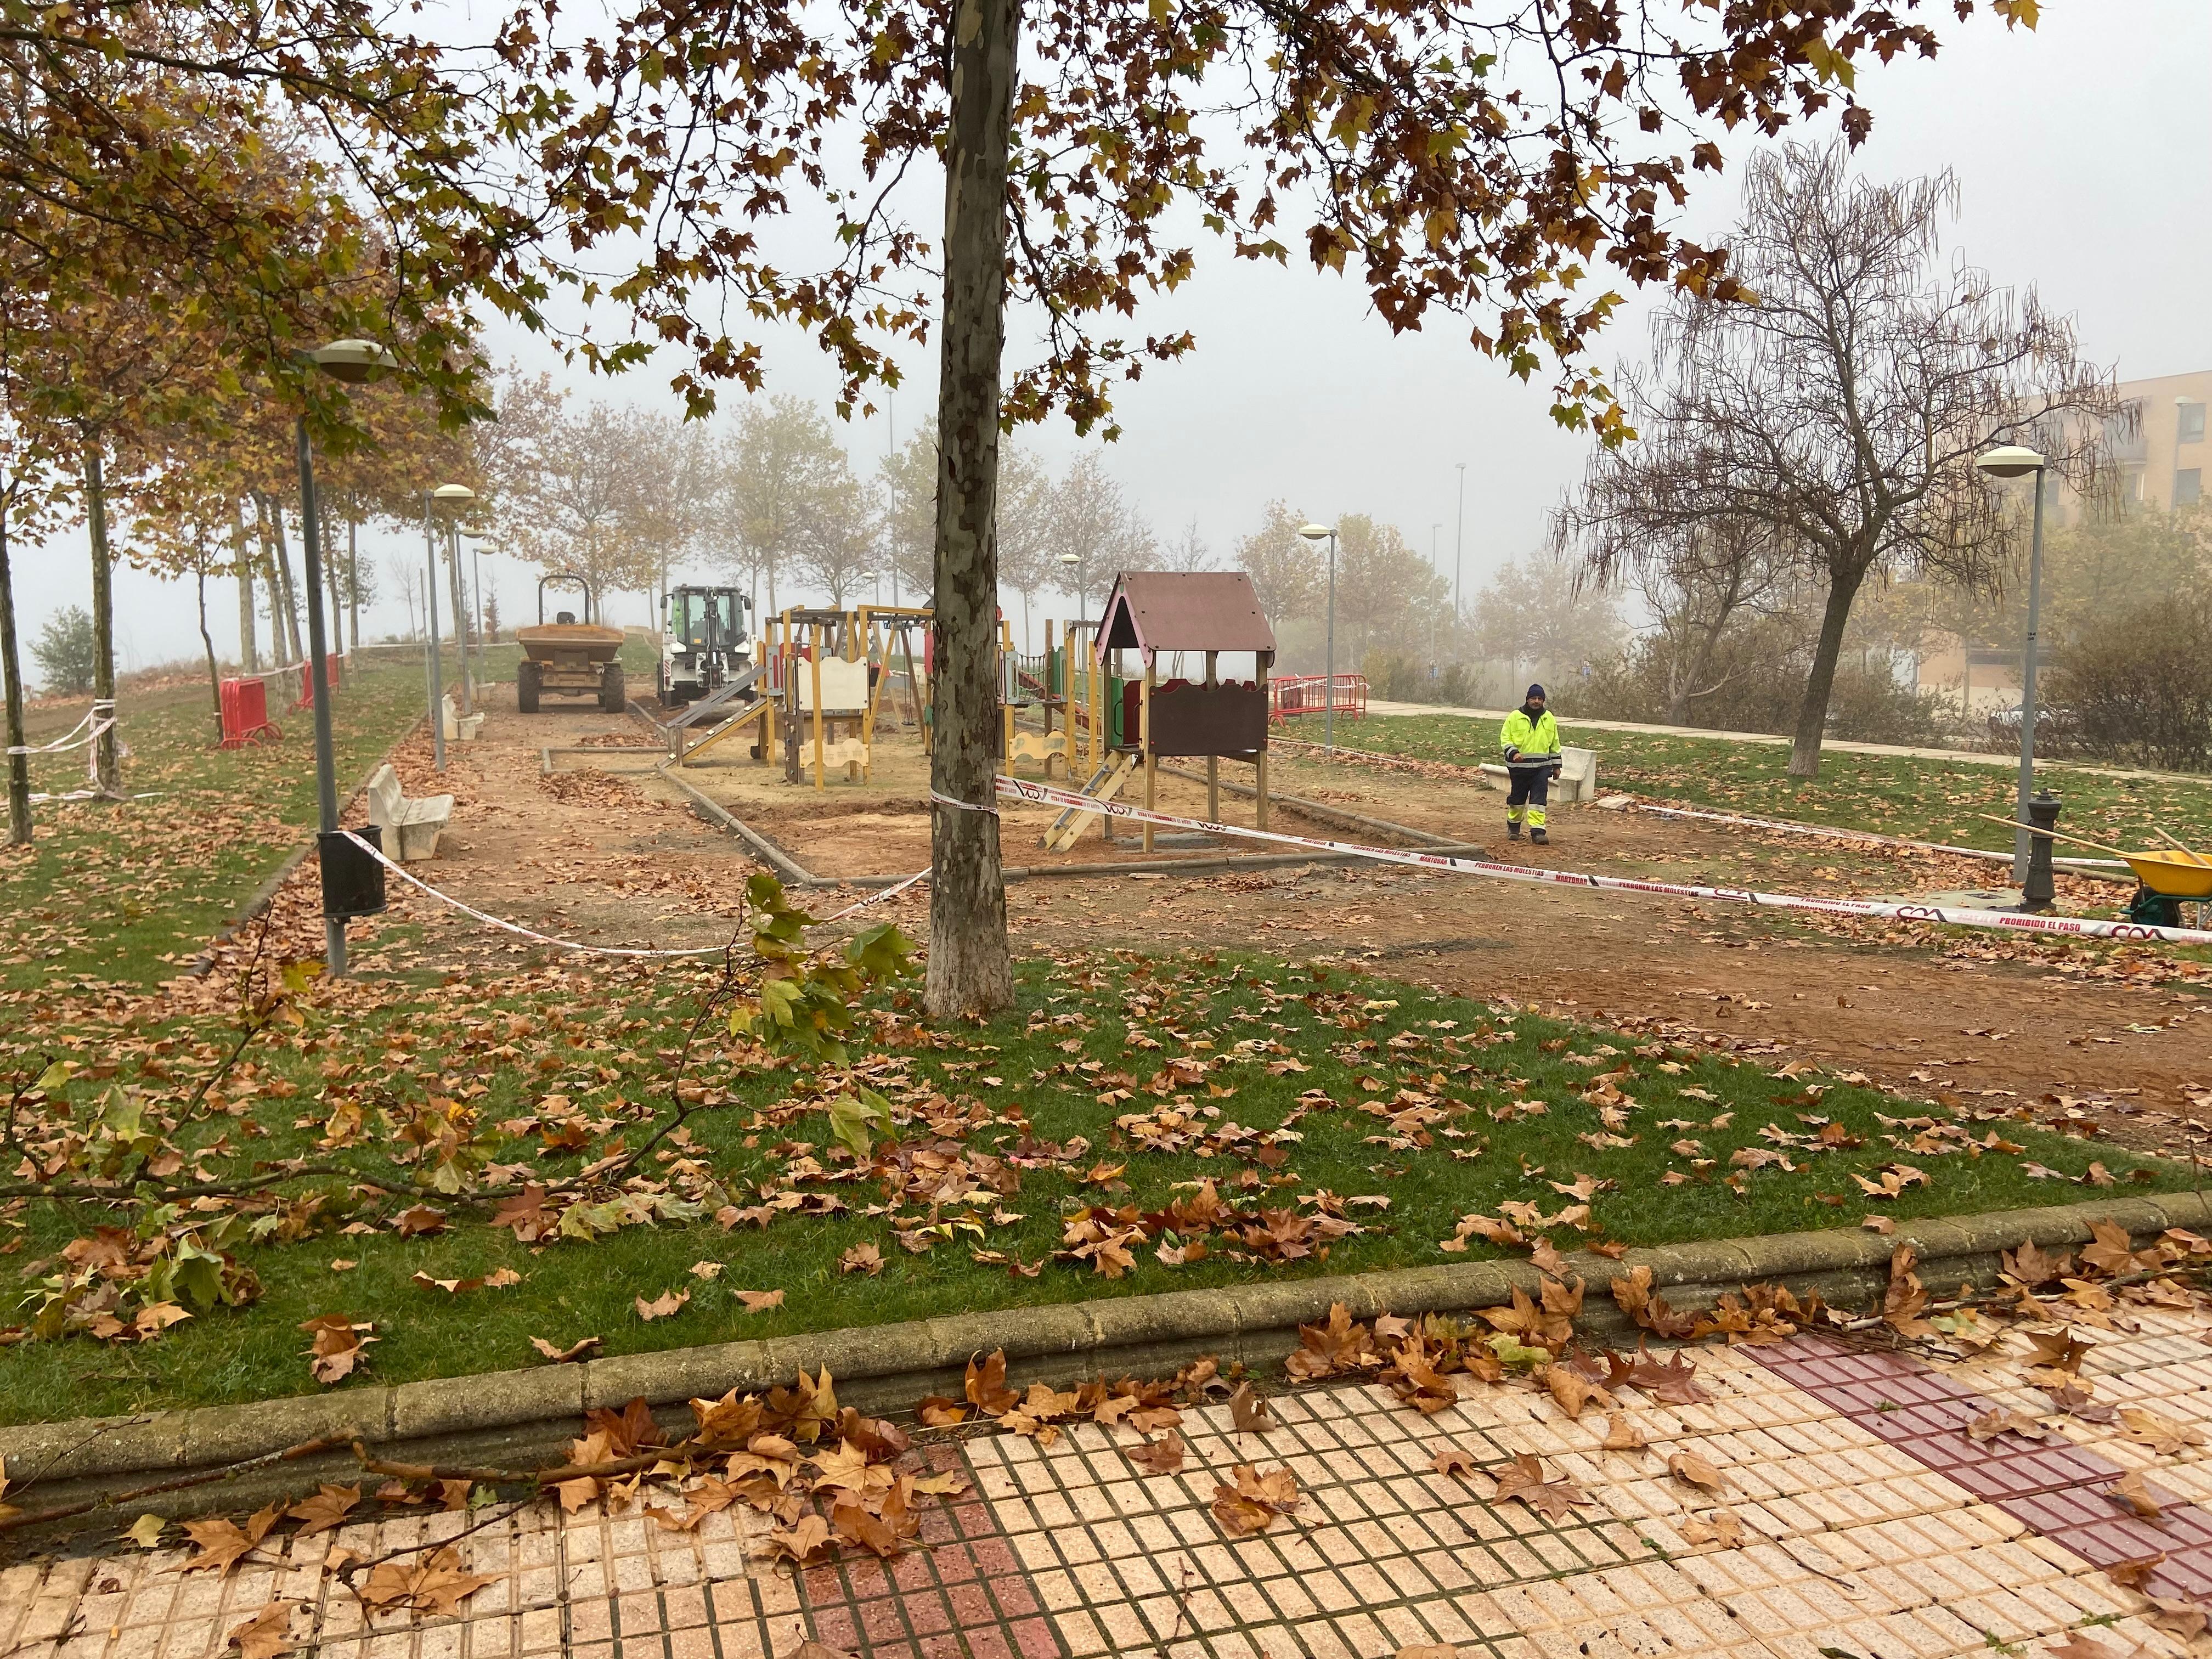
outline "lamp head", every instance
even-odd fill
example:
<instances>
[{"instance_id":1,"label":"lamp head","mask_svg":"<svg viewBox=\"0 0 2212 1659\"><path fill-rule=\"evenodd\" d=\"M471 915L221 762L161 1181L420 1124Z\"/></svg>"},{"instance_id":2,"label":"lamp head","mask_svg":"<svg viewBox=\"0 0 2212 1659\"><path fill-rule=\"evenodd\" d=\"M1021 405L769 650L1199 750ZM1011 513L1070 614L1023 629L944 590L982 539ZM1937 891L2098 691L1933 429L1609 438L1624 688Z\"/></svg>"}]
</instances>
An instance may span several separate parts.
<instances>
[{"instance_id":1,"label":"lamp head","mask_svg":"<svg viewBox=\"0 0 2212 1659\"><path fill-rule=\"evenodd\" d=\"M354 337L330 343L306 353L307 359L341 382L363 385L401 367L399 361L389 349L376 342Z\"/></svg>"},{"instance_id":2,"label":"lamp head","mask_svg":"<svg viewBox=\"0 0 2212 1659\"><path fill-rule=\"evenodd\" d=\"M447 483L437 487L431 492L434 501L450 506L457 506L474 500L476 492L468 486L457 483Z\"/></svg>"},{"instance_id":3,"label":"lamp head","mask_svg":"<svg viewBox=\"0 0 2212 1659\"><path fill-rule=\"evenodd\" d=\"M1977 469L1996 477L2008 478L2040 471L2046 465L2045 457L2039 452L2021 446L2003 446L1985 452L1977 458L1974 464Z\"/></svg>"},{"instance_id":4,"label":"lamp head","mask_svg":"<svg viewBox=\"0 0 2212 1659\"><path fill-rule=\"evenodd\" d=\"M872 583L878 580L878 572L869 570L860 573L860 580Z\"/></svg>"},{"instance_id":5,"label":"lamp head","mask_svg":"<svg viewBox=\"0 0 2212 1659\"><path fill-rule=\"evenodd\" d=\"M1334 532L1331 527L1316 523L1308 523L1297 531L1297 536L1312 543L1317 543L1330 538Z\"/></svg>"},{"instance_id":6,"label":"lamp head","mask_svg":"<svg viewBox=\"0 0 2212 1659\"><path fill-rule=\"evenodd\" d=\"M1073 552L1064 552L1058 556L1058 561L1066 567L1074 567L1081 562L1080 556Z\"/></svg>"}]
</instances>

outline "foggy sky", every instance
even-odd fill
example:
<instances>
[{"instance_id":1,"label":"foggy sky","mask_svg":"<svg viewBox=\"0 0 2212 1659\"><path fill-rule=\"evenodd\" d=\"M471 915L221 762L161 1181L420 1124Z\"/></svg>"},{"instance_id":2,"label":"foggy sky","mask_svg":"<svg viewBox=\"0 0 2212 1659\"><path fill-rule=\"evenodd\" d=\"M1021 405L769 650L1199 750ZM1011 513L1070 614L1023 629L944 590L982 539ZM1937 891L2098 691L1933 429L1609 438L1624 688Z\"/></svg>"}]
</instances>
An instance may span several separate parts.
<instances>
[{"instance_id":1,"label":"foggy sky","mask_svg":"<svg viewBox=\"0 0 2212 1659\"><path fill-rule=\"evenodd\" d=\"M1553 426L1547 384L1521 386L1467 344L1464 325L1439 313L1424 334L1395 338L1370 310L1358 283L1292 266L1257 268L1200 242L1199 276L1130 331L1188 325L1199 337L1195 354L1116 393L1124 434L1106 459L1164 540L1193 519L1221 561L1273 496L1322 520L1360 511L1395 523L1425 552L1437 525L1441 568L1450 574L1458 519L1456 463L1466 463L1464 583L1470 598L1489 571L1538 544L1547 512L1579 475L1589 440ZM2130 379L2212 366L2212 114L2204 93L2212 52L2212 9L2199 0L2053 0L2033 34L1980 17L1962 28L1940 4L1928 12L1946 43L1936 61L1863 65L1858 91L1876 118L1857 165L1876 179L1954 168L1964 201L1947 244L2006 283L2039 286L2047 304L2076 317L2086 356ZM188 587L118 568L118 647L122 668L198 653ZM13 546L23 637L63 605L89 604L82 534L37 549ZM819 351L797 338L769 337L769 389L829 401L835 383ZM1704 175L1680 228L1711 241L1735 216L1746 138L1734 138L1727 177ZM613 383L574 376L576 393L673 408L660 390L668 372L650 367ZM933 407L933 362L915 352L894 411L902 438ZM1607 362L1641 356L1649 302L1632 295L1598 354ZM492 331L493 357L561 371L555 355L526 335ZM218 651L235 647L235 588L211 582L209 608ZM870 474L888 433L881 415L848 429L856 470ZM421 534L374 529L362 534L363 560L421 552ZM1063 422L1018 439L1057 467L1079 447ZM514 567L496 581L508 619L520 620L530 581ZM372 636L404 620L396 599L369 613ZM613 605L615 621L645 621L646 600L624 595ZM1792 136L1824 139L1833 125L1814 123Z\"/></svg>"}]
</instances>

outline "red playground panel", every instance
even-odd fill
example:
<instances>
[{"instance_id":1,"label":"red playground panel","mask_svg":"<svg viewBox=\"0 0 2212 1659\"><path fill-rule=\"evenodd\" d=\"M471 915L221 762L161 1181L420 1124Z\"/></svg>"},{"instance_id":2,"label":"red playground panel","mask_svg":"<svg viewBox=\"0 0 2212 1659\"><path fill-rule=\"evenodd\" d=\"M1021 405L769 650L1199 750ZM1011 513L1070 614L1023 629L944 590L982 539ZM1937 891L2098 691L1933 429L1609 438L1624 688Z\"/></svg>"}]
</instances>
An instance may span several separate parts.
<instances>
[{"instance_id":1,"label":"red playground panel","mask_svg":"<svg viewBox=\"0 0 2212 1659\"><path fill-rule=\"evenodd\" d=\"M1280 721L1293 716L1323 714L1329 711L1357 718L1366 714L1369 688L1364 674L1342 672L1334 675L1287 675L1273 678L1269 683L1271 719Z\"/></svg>"},{"instance_id":2,"label":"red playground panel","mask_svg":"<svg viewBox=\"0 0 2212 1659\"><path fill-rule=\"evenodd\" d=\"M281 739L281 730L267 718L266 684L259 678L227 678L221 683L222 748L233 749Z\"/></svg>"}]
</instances>

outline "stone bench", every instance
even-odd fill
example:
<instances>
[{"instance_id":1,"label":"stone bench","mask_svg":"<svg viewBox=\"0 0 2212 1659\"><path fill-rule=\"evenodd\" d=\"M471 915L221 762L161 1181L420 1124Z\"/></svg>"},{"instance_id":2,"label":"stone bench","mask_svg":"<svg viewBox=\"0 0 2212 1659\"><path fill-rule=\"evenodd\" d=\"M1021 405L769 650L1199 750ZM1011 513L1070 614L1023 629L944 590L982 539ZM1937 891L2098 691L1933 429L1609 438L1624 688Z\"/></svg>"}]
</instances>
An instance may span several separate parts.
<instances>
[{"instance_id":1,"label":"stone bench","mask_svg":"<svg viewBox=\"0 0 2212 1659\"><path fill-rule=\"evenodd\" d=\"M441 698L445 739L449 742L477 740L486 717L482 711L460 715L453 695L447 692Z\"/></svg>"},{"instance_id":2,"label":"stone bench","mask_svg":"<svg viewBox=\"0 0 2212 1659\"><path fill-rule=\"evenodd\" d=\"M1565 805L1592 801L1597 793L1597 758L1595 750L1562 744L1560 753L1560 775L1552 785L1548 798L1552 802ZM1509 777L1509 770L1503 763L1486 763L1480 769L1487 775L1503 779Z\"/></svg>"},{"instance_id":3,"label":"stone bench","mask_svg":"<svg viewBox=\"0 0 2212 1659\"><path fill-rule=\"evenodd\" d=\"M439 836L451 817L455 799L451 794L411 799L405 796L395 769L386 763L371 777L367 790L369 821L381 829L386 852L402 864L434 858Z\"/></svg>"}]
</instances>

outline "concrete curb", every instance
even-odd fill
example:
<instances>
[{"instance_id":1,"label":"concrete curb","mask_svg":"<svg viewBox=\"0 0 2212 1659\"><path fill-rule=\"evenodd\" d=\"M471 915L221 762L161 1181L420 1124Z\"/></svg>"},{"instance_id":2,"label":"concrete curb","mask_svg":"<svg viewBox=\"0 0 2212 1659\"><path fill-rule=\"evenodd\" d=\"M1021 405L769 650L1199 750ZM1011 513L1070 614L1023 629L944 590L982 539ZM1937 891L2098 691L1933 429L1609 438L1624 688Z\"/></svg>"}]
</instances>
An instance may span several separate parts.
<instances>
[{"instance_id":1,"label":"concrete curb","mask_svg":"<svg viewBox=\"0 0 2212 1659\"><path fill-rule=\"evenodd\" d=\"M643 1398L678 1422L689 1399L787 1384L799 1370L830 1369L842 1401L876 1413L903 1412L930 1393L957 1396L969 1358L1002 1346L1022 1381L1166 1374L1202 1354L1255 1368L1273 1365L1297 1346L1297 1326L1321 1322L1337 1301L1358 1316L1465 1312L1510 1301L1515 1289L1534 1291L1540 1275L1527 1261L1484 1261L1081 1302L737 1342L216 1407L0 1428L0 1453L15 1481L10 1499L35 1510L254 1457L323 1436L357 1437L406 1462L502 1462L530 1467L559 1454L585 1410ZM1565 1258L1590 1289L1583 1326L1597 1340L1633 1340L1634 1331L1605 1292L1609 1279L1642 1266L1676 1306L1695 1308L1745 1284L1778 1280L1850 1307L1879 1298L1894 1245L1912 1243L1930 1284L1994 1281L2000 1252L2031 1241L2045 1249L2087 1243L2093 1222L2111 1222L2140 1240L2172 1227L2212 1227L2212 1203L2196 1192L1899 1223L1892 1236L1846 1228L1632 1249L1620 1263L1586 1252ZM333 1454L255 1472L248 1480L172 1494L133 1507L170 1514L199 1512L356 1476L351 1458Z\"/></svg>"}]
</instances>

